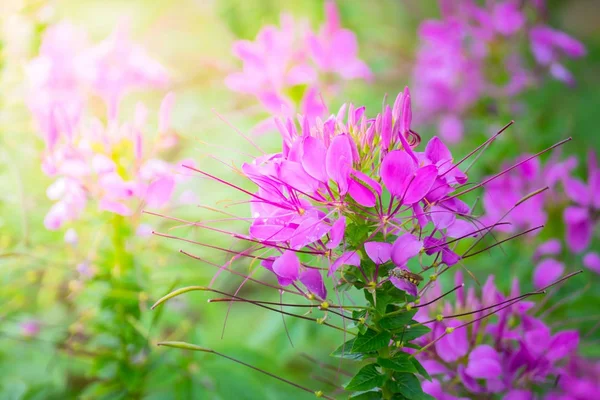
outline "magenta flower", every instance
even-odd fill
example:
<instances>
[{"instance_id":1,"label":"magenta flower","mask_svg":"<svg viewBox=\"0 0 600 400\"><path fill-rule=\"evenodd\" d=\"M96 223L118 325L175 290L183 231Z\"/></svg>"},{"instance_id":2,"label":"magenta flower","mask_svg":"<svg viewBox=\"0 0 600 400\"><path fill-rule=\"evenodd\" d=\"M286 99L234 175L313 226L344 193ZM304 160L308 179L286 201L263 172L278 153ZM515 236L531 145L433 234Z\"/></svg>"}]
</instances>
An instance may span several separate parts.
<instances>
[{"instance_id":1,"label":"magenta flower","mask_svg":"<svg viewBox=\"0 0 600 400\"><path fill-rule=\"evenodd\" d=\"M289 15L281 15L281 27L269 26L263 27L253 42L244 40L236 42L233 47L233 54L243 62L242 72L234 72L226 78L225 83L233 91L250 94L256 97L271 114L278 116L286 116L293 117L295 112L299 111L311 120L318 116L323 116L326 110L321 96L336 88L328 82L332 74L343 80L358 79L371 79L370 68L358 58L358 48L355 33L341 28L336 5L334 1L327 1L325 5L326 13L326 21L317 34L313 33L306 23L296 21Z\"/></svg>"},{"instance_id":2,"label":"magenta flower","mask_svg":"<svg viewBox=\"0 0 600 400\"><path fill-rule=\"evenodd\" d=\"M41 329L40 323L38 321L34 320L27 320L29 321L25 321L20 324L20 333L23 337L27 338L31 338L34 337L38 335Z\"/></svg>"},{"instance_id":3,"label":"magenta flower","mask_svg":"<svg viewBox=\"0 0 600 400\"><path fill-rule=\"evenodd\" d=\"M273 274L280 286L291 287L303 295L324 300L327 294L324 273L335 282L349 275L374 288L389 283L416 298L419 294L418 285L423 278L415 274L429 270L432 275L461 262L465 254L459 254L456 245L460 240L479 236L482 232L498 227L495 220L486 227L474 221L470 207L453 194L468 178L441 139L434 137L419 152L420 137L411 128L412 119L411 96L408 88L398 95L392 107L385 105L380 113L369 119L363 106L343 105L338 113L324 120L298 116L297 121L290 118L274 120L282 138L281 152L260 155L242 165L241 171L257 189L249 191L201 170L194 171L241 192L249 198L251 218L244 220L250 225L245 235L219 230L251 244L248 250L238 253L221 267L226 268L237 258L257 258L262 266ZM347 227L356 224L357 218L369 228L360 240L352 237L357 233ZM528 164L520 160L516 166L526 171ZM503 172L495 178L502 179Z\"/></svg>"},{"instance_id":4,"label":"magenta flower","mask_svg":"<svg viewBox=\"0 0 600 400\"><path fill-rule=\"evenodd\" d=\"M447 141L456 142L461 140L464 131L463 120L481 99L492 99L497 101L511 102L515 96L541 80L537 78L539 68L529 67L526 62L527 57L519 51L526 46L517 46L523 38L528 38L533 58L556 79L573 84L573 77L561 62L563 56L574 58L585 56L585 49L582 44L564 33L543 25L535 25L543 11L534 3L520 2L516 0L496 0L484 2L467 1L455 2L440 2L442 20L425 20L419 28L420 45L413 71L413 83L417 107L423 120L437 125L438 134ZM489 75L488 71L499 68L509 74L508 80L496 82L497 73Z\"/></svg>"},{"instance_id":5,"label":"magenta flower","mask_svg":"<svg viewBox=\"0 0 600 400\"><path fill-rule=\"evenodd\" d=\"M530 30L531 50L536 60L540 65L548 67L551 74L554 78L570 84L574 84L574 79L570 73L560 62L561 56L566 56L572 58L577 58L582 57L586 54L586 50L583 44L565 33L551 28L544 25L537 25Z\"/></svg>"},{"instance_id":6,"label":"magenta flower","mask_svg":"<svg viewBox=\"0 0 600 400\"><path fill-rule=\"evenodd\" d=\"M44 220L45 227L52 230L60 229L65 223L81 218L90 200L97 202L98 209L125 216L129 216L138 211L141 204L154 208L165 207L174 193L176 183L184 178L186 174L177 167L169 163L150 157L156 150L146 146L151 144L144 141L142 131L145 121L139 118L135 126L126 124L119 126L114 122L105 127L98 122L80 125L72 140L60 141L54 147L53 151L48 153L44 162L44 169L47 174L58 178L47 190L48 198L55 202ZM117 153L123 148L131 149L131 154ZM189 166L194 163L186 162Z\"/></svg>"},{"instance_id":7,"label":"magenta flower","mask_svg":"<svg viewBox=\"0 0 600 400\"><path fill-rule=\"evenodd\" d=\"M596 252L592 252L588 253L584 256L583 261L584 266L600 274L600 255Z\"/></svg>"},{"instance_id":8,"label":"magenta flower","mask_svg":"<svg viewBox=\"0 0 600 400\"><path fill-rule=\"evenodd\" d=\"M32 60L27 67L27 73L30 89L27 101L30 110L35 118L48 149L52 150L59 139L60 135L71 137L84 112L86 100L81 83L84 72L83 61L80 54L87 47L86 34L67 22L63 22L47 29L43 38L38 57Z\"/></svg>"},{"instance_id":9,"label":"magenta flower","mask_svg":"<svg viewBox=\"0 0 600 400\"><path fill-rule=\"evenodd\" d=\"M505 398L520 399L533 398L531 394L536 386L553 377L566 373L565 367L579 346L579 334L575 331L561 331L554 333L540 320L528 314L532 304L527 302L511 303L507 300L518 298L518 285L514 286L509 299L505 298L495 287L492 275L482 289L481 296L477 296L472 287L466 293L462 288L458 289L456 302L431 303L427 300L441 296L439 286L435 286L421 299L428 305L419 309L415 318L433 328L429 337L422 339L423 345L435 340L435 344L417 356L438 383L424 385L424 390L431 394L441 392L453 396L471 396L495 394ZM478 318L490 312L497 312L496 320ZM459 313L464 316L463 321L441 317ZM469 328L460 327L465 319L474 321ZM456 282L462 281L462 274L456 274ZM508 307L499 307L504 303Z\"/></svg>"},{"instance_id":10,"label":"magenta flower","mask_svg":"<svg viewBox=\"0 0 600 400\"><path fill-rule=\"evenodd\" d=\"M307 42L311 56L320 71L338 74L344 79L363 79L368 80L373 77L369 68L363 61L358 58L358 46L356 35L351 31L346 29L342 29L340 25L340 19L335 1L329 0L325 4L325 8L326 20L319 33L315 34L311 32L307 32Z\"/></svg>"},{"instance_id":11,"label":"magenta flower","mask_svg":"<svg viewBox=\"0 0 600 400\"><path fill-rule=\"evenodd\" d=\"M590 152L588 156L588 183L586 184L577 178L567 177L564 182L565 192L573 204L565 209L563 215L566 226L566 241L569 248L574 252L579 253L585 250L590 244L597 219L598 210L600 210L600 201L597 194L600 193L600 169L597 164L595 154Z\"/></svg>"},{"instance_id":12,"label":"magenta flower","mask_svg":"<svg viewBox=\"0 0 600 400\"><path fill-rule=\"evenodd\" d=\"M142 47L132 42L129 37L129 29L125 24L121 24L107 39L88 49L81 56L86 69L85 82L104 99L108 107L109 118L115 119L118 109L119 103L123 96L133 89L148 87L160 88L165 87L169 79L166 69L159 63L148 55Z\"/></svg>"}]
</instances>

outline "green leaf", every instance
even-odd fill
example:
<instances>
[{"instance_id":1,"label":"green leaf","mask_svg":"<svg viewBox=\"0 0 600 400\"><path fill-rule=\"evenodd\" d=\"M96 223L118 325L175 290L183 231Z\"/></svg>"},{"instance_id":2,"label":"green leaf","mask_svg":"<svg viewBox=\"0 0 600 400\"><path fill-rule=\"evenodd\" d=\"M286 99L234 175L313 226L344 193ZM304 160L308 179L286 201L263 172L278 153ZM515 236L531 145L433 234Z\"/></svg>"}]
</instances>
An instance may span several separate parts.
<instances>
[{"instance_id":1,"label":"green leaf","mask_svg":"<svg viewBox=\"0 0 600 400\"><path fill-rule=\"evenodd\" d=\"M429 381L433 381L431 377L422 365L416 358L412 357L410 359L419 374L424 378Z\"/></svg>"},{"instance_id":2,"label":"green leaf","mask_svg":"<svg viewBox=\"0 0 600 400\"><path fill-rule=\"evenodd\" d=\"M432 331L431 329L424 325L422 325L418 322L414 320L410 322L411 327L405 330L402 335L402 341L408 341L413 340L422 336Z\"/></svg>"},{"instance_id":3,"label":"green leaf","mask_svg":"<svg viewBox=\"0 0 600 400\"><path fill-rule=\"evenodd\" d=\"M380 332L379 333L369 328L364 334L359 334L355 339L354 343L352 347L352 352L372 352L388 346L391 339L391 333L386 331Z\"/></svg>"},{"instance_id":4,"label":"green leaf","mask_svg":"<svg viewBox=\"0 0 600 400\"><path fill-rule=\"evenodd\" d=\"M405 312L389 316L383 318L379 321L379 325L384 329L391 330L400 330L406 327L406 325L410 324L413 318L417 311L418 310L413 310L409 311L405 311Z\"/></svg>"},{"instance_id":5,"label":"green leaf","mask_svg":"<svg viewBox=\"0 0 600 400\"><path fill-rule=\"evenodd\" d=\"M369 390L374 388L381 387L385 382L386 376L380 373L377 369L377 364L373 363L365 366L359 371L345 387L346 390L351 391L362 391Z\"/></svg>"},{"instance_id":6,"label":"green leaf","mask_svg":"<svg viewBox=\"0 0 600 400\"><path fill-rule=\"evenodd\" d=\"M366 354L359 352L353 352L352 349L355 342L356 338L354 338L341 345L329 355L332 357L354 360L360 360L365 358Z\"/></svg>"},{"instance_id":7,"label":"green leaf","mask_svg":"<svg viewBox=\"0 0 600 400\"><path fill-rule=\"evenodd\" d=\"M386 384L391 392L400 394L410 400L423 400L429 398L422 390L420 382L414 374L408 373L393 373L392 379L388 380Z\"/></svg>"},{"instance_id":8,"label":"green leaf","mask_svg":"<svg viewBox=\"0 0 600 400\"><path fill-rule=\"evenodd\" d=\"M378 358L377 362L381 367L392 370L398 372L416 373L417 369L410 359L408 354L404 353L400 353L393 358Z\"/></svg>"},{"instance_id":9,"label":"green leaf","mask_svg":"<svg viewBox=\"0 0 600 400\"><path fill-rule=\"evenodd\" d=\"M381 392L379 391L369 391L365 392L359 393L358 394L350 396L349 399L354 400L379 400L383 398Z\"/></svg>"}]
</instances>

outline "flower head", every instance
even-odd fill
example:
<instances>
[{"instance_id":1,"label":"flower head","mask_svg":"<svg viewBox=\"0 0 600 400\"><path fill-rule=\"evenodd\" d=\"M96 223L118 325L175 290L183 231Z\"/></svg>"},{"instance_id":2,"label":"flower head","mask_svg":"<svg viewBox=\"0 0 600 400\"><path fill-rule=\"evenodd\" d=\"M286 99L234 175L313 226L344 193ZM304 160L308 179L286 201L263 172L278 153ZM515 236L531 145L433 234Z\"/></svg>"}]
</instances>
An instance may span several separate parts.
<instances>
[{"instance_id":1,"label":"flower head","mask_svg":"<svg viewBox=\"0 0 600 400\"><path fill-rule=\"evenodd\" d=\"M254 95L272 115L293 116L298 110L308 118L313 119L318 116L323 116L326 110L321 95L335 89L329 82L334 75L343 80L358 79L369 79L371 75L369 67L358 58L358 48L355 34L348 30L341 28L340 21L335 2L329 1L325 2L326 20L318 33L313 33L307 23L295 21L290 15L282 15L280 27L268 25L262 28L253 42L244 40L236 42L233 47L234 55L243 61L243 68L241 72L234 72L227 77L225 82L231 90Z\"/></svg>"}]
</instances>

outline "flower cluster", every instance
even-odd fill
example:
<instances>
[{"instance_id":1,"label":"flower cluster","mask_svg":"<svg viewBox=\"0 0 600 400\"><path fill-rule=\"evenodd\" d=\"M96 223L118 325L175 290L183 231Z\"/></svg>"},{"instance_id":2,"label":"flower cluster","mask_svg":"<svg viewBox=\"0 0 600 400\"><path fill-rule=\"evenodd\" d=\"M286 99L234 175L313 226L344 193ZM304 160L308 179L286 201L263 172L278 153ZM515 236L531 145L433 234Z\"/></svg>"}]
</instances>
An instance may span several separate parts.
<instances>
[{"instance_id":1,"label":"flower cluster","mask_svg":"<svg viewBox=\"0 0 600 400\"><path fill-rule=\"evenodd\" d=\"M419 152L420 136L411 129L412 111L410 92L407 88L396 97L393 106L385 105L380 113L369 119L364 108L348 104L325 120L299 115L297 121L290 118L274 119L282 139L282 152L262 154L242 166L240 172L258 188L250 191L202 170L189 167L206 177L243 193L250 203L251 217L245 219L223 211L227 215L249 223L247 235L213 227L210 222L179 221L231 236L248 244L243 250L237 251L156 232L160 236L178 239L225 252L232 256L222 265L183 251L188 256L244 278L244 284L233 294L203 286L192 286L176 290L158 300L155 306L183 293L198 290L228 296L210 301L246 302L285 315L309 320L356 336L331 354L337 357L370 360L344 388L349 391L368 391L375 398L392 398L393 394L410 390L427 399L415 374L428 377L426 370L414 356L427 348L410 342L429 333L429 327L414 319L418 307L434 304L438 299L423 304L422 295L440 276L455 265L496 245L481 249L476 247L491 230L508 223L499 218L486 224L472 214L471 207L458 198L519 168L527 168L528 157L479 183L469 184L467 175L460 169L461 164L496 139L502 130L458 162L438 137L432 138ZM247 281L278 290L281 294L305 297L311 304L281 303L248 299L238 293ZM231 268L234 262L243 259L255 260L277 280L277 285L258 279L254 270L248 275ZM362 290L367 305L344 306L340 292ZM311 307L325 313L320 319L283 311L284 307ZM164 345L223 355L212 350L183 342L165 342ZM517 206L535 198L539 190L516 199ZM503 300L496 295L487 305L502 306ZM342 317L343 328L325 320ZM429 274L427 283L419 290L425 271ZM459 243L470 242L466 251ZM407 353L412 349L420 349L414 354ZM335 297L327 292L335 288ZM514 309L527 306L513 304Z\"/></svg>"},{"instance_id":2,"label":"flower cluster","mask_svg":"<svg viewBox=\"0 0 600 400\"><path fill-rule=\"evenodd\" d=\"M420 343L426 347L416 356L434 379L424 383L423 390L438 399L470 398L488 394L500 394L507 399L534 399L537 388L545 388L546 393L553 392L557 378L570 377L559 385L564 394L553 393L543 398L577 398L583 387L590 390L584 398L594 398L600 394L600 387L589 378L598 372L590 371L587 377L581 375L569 364L585 362L576 355L579 342L578 331L566 330L553 333L545 323L531 314L534 303L527 301L518 301L542 292L535 292L523 295L519 293L518 282L514 280L512 292L507 299L495 287L493 275L489 277L478 296L472 286L467 292L462 286L462 274L455 275L458 286L456 301L428 302L441 296L440 285L435 285L420 299L427 304L420 308L414 319L430 326L432 330L430 334L419 339ZM484 319L483 315L494 313L494 318ZM470 324L465 328L465 320Z\"/></svg>"},{"instance_id":3,"label":"flower cluster","mask_svg":"<svg viewBox=\"0 0 600 400\"><path fill-rule=\"evenodd\" d=\"M441 265L452 266L462 258L452 251L448 242L475 234L479 228L469 220L470 207L449 193L468 179L455 164L450 152L438 138L431 139L422 153L414 150L420 139L411 129L411 106L410 93L407 89L398 95L393 107L388 106L373 119L366 118L364 107L344 106L337 115L311 124L308 118L302 116L299 127L290 119L277 122L283 141L282 153L264 155L242 166L242 172L259 187L252 195L252 220L247 239L276 250L277 254L263 260L262 265L274 273L282 286L303 284L309 292L324 300L327 296L321 274L317 268L300 262L298 255L307 252L326 261L328 276L334 276L345 264L360 272L366 284L380 285L378 274L380 266L392 267L390 281L399 288L416 297L417 291L415 282L404 278L402 271L408 271L408 262L421 254L429 256L434 262L427 268L436 272ZM351 243L347 230L364 227L364 235L358 243ZM368 258L376 268L369 273L361 267L361 258Z\"/></svg>"},{"instance_id":4,"label":"flower cluster","mask_svg":"<svg viewBox=\"0 0 600 400\"><path fill-rule=\"evenodd\" d=\"M459 141L463 134L462 117L482 98L511 98L539 80L538 71L548 71L554 78L571 84L574 79L562 63L564 57L576 58L585 55L586 49L581 43L564 33L547 26L542 20L543 1L533 2L522 2L514 0L495 0L486 2L481 6L472 0L460 1L441 1L442 20L429 20L422 23L419 29L420 44L414 69L414 86L416 105L423 119L437 123L440 136L449 141ZM528 69L520 50L524 41L529 43L530 50L537 64L535 68Z\"/></svg>"},{"instance_id":5,"label":"flower cluster","mask_svg":"<svg viewBox=\"0 0 600 400\"><path fill-rule=\"evenodd\" d=\"M323 115L326 110L321 95L325 92L335 89L332 79L370 79L371 75L369 67L358 58L358 49L356 37L353 32L342 28L335 2L330 0L325 3L326 21L317 33L313 32L306 23L295 21L290 15L282 15L280 28L273 26L266 26L261 29L254 42L242 40L235 43L233 49L234 54L243 61L243 70L229 75L226 80L227 86L233 91L250 94L256 97L272 115L293 116L295 112L300 111L310 118Z\"/></svg>"},{"instance_id":6,"label":"flower cluster","mask_svg":"<svg viewBox=\"0 0 600 400\"><path fill-rule=\"evenodd\" d=\"M66 223L80 217L89 199L97 200L100 209L121 215L132 215L142 202L151 207L163 207L172 195L177 177L177 167L154 157L157 153L175 145L176 136L170 128L170 115L174 100L173 94L166 95L161 105L158 136L153 144L143 137L148 112L142 104L137 105L135 118L132 123L121 123L117 117L120 102L124 95L136 88L164 86L168 79L165 69L147 55L143 49L129 40L125 29L121 26L107 39L94 46L88 46L83 33L69 23L61 23L48 29L44 35L39 56L28 65L30 84L29 108L35 117L46 144L42 165L44 173L57 179L47 190L48 197L55 202L43 222L48 229L58 229ZM89 94L101 97L106 105L108 120L104 123L93 115L93 99Z\"/></svg>"}]
</instances>

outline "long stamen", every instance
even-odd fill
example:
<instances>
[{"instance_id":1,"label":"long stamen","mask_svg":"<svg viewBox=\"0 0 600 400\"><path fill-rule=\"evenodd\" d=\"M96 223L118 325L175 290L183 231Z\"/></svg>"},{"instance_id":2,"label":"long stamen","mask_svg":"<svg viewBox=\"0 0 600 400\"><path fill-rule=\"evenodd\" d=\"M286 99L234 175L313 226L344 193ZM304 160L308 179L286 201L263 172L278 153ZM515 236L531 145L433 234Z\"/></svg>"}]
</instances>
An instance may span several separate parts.
<instances>
[{"instance_id":1,"label":"long stamen","mask_svg":"<svg viewBox=\"0 0 600 400\"><path fill-rule=\"evenodd\" d=\"M528 194L515 203L496 223L500 223L505 218L520 205L532 198L544 192L550 188L547 186L537 190ZM490 229L474 242L465 252L465 254L471 250L480 242L482 241L487 234L493 227L493 225Z\"/></svg>"},{"instance_id":2,"label":"long stamen","mask_svg":"<svg viewBox=\"0 0 600 400\"><path fill-rule=\"evenodd\" d=\"M480 232L487 229L491 229L497 226L508 225L512 225L511 223L507 222L498 222L496 223L471 232L462 236L453 239L433 246L423 248L424 251L435 249L439 247L443 247L471 236Z\"/></svg>"},{"instance_id":3,"label":"long stamen","mask_svg":"<svg viewBox=\"0 0 600 400\"><path fill-rule=\"evenodd\" d=\"M303 296L303 294L280 286L276 286L259 280L234 270L220 265L209 261L205 259L187 252L183 250L179 250L179 252L189 257L203 262L218 268L254 282L264 286L288 293Z\"/></svg>"},{"instance_id":4,"label":"long stamen","mask_svg":"<svg viewBox=\"0 0 600 400\"><path fill-rule=\"evenodd\" d=\"M317 308L322 309L337 308L345 310L348 309L365 309L368 307L358 306L347 306L328 304L326 306L321 304L300 304L286 303L265 301L253 300L255 302L263 304L281 306L288 307ZM213 299L209 299L208 302L245 302L248 301L244 299L226 298L215 298Z\"/></svg>"},{"instance_id":5,"label":"long stamen","mask_svg":"<svg viewBox=\"0 0 600 400\"><path fill-rule=\"evenodd\" d=\"M487 179L470 188L453 195L446 197L438 202L439 203L461 196L474 190L480 187L485 185L495 179L507 173L521 165L547 152L568 142L573 138L569 137L523 160L514 165Z\"/></svg>"},{"instance_id":6,"label":"long stamen","mask_svg":"<svg viewBox=\"0 0 600 400\"><path fill-rule=\"evenodd\" d=\"M488 145L492 142L501 134L512 125L516 121L512 120L502 128L495 134L490 138L470 152L458 162L448 170L439 176L443 176L447 174L451 171L456 168L482 148Z\"/></svg>"},{"instance_id":7,"label":"long stamen","mask_svg":"<svg viewBox=\"0 0 600 400\"><path fill-rule=\"evenodd\" d=\"M413 308L419 308L427 306L436 302L448 295L459 289L464 287L464 283L455 287L449 291L426 303L421 304L413 306Z\"/></svg>"},{"instance_id":8,"label":"long stamen","mask_svg":"<svg viewBox=\"0 0 600 400\"><path fill-rule=\"evenodd\" d=\"M464 255L460 258L466 258L471 257L486 251L501 244L505 242L526 234L536 230L538 230L544 227L544 225L540 225L540 226L535 227L509 237L494 244L474 253L470 254L462 254Z\"/></svg>"},{"instance_id":9,"label":"long stamen","mask_svg":"<svg viewBox=\"0 0 600 400\"><path fill-rule=\"evenodd\" d=\"M232 124L226 119L222 116L214 109L212 109L212 111L215 115L229 126L238 134L242 137L248 142L262 154L266 154L258 145L251 140L245 135L236 127Z\"/></svg>"},{"instance_id":10,"label":"long stamen","mask_svg":"<svg viewBox=\"0 0 600 400\"><path fill-rule=\"evenodd\" d=\"M355 333L347 331L344 329L320 320L316 318L312 318L279 310L259 303L255 301L234 295L212 288L200 286L189 286L174 291L160 298L150 309L153 309L170 299L190 291L202 291L215 293L244 301L262 308L282 314L302 319L311 321L348 333L355 335Z\"/></svg>"},{"instance_id":11,"label":"long stamen","mask_svg":"<svg viewBox=\"0 0 600 400\"><path fill-rule=\"evenodd\" d=\"M307 392L329 400L335 400L335 399L322 393L321 391L314 391L308 388L280 377L267 371L261 369L216 351L184 342L170 341L163 342L160 342L156 345L161 346L177 348L187 350L197 351L214 354L254 370L292 386Z\"/></svg>"}]
</instances>

